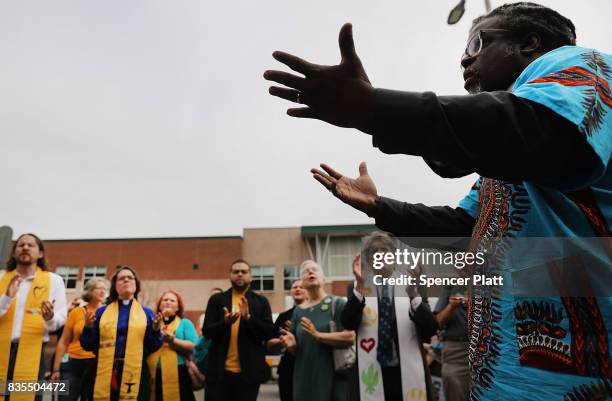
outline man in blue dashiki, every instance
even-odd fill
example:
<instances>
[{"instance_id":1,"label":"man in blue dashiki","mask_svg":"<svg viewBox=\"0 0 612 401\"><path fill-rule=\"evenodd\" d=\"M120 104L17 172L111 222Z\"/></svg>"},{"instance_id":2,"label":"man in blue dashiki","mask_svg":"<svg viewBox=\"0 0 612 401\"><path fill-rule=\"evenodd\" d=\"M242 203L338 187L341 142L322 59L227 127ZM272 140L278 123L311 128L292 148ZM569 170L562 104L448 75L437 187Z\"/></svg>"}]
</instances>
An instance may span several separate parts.
<instances>
[{"instance_id":1,"label":"man in blue dashiki","mask_svg":"<svg viewBox=\"0 0 612 401\"><path fill-rule=\"evenodd\" d=\"M457 208L408 204L379 196L364 162L359 166L359 178L348 178L326 165L312 170L313 176L340 200L376 219L377 227L403 237L472 237L472 250L482 250L530 237L612 238L612 169L608 169L612 151L612 56L596 50L577 46L574 24L554 10L532 3L521 2L502 6L474 20L461 63L468 96L438 96L433 93L402 92L373 88L355 51L349 23L340 30L341 64L331 67L316 65L280 51L272 56L305 77L278 71L266 71L264 77L287 87L271 86L270 94L307 106L288 110L289 116L318 119L341 127L356 128L372 136L374 146L386 153L421 156L438 175L451 178L476 173L481 177ZM468 324L471 385L471 400L604 400L612 398L612 371L610 353L612 322L612 301L606 297L472 297ZM600 249L593 255L610 273L610 254ZM609 294L611 282L591 283Z\"/></svg>"}]
</instances>

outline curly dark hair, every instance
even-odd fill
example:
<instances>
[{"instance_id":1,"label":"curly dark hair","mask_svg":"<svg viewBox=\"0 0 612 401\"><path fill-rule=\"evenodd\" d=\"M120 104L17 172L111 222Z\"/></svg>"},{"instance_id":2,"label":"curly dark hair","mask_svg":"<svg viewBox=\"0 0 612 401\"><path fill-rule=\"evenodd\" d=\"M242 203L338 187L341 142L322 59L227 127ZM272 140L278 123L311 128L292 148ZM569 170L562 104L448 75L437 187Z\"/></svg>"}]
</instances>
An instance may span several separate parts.
<instances>
[{"instance_id":1,"label":"curly dark hair","mask_svg":"<svg viewBox=\"0 0 612 401\"><path fill-rule=\"evenodd\" d=\"M44 271L48 270L48 262L46 258L46 254L44 244L40 238L36 235L31 233L26 233L19 236L13 244L9 259L6 264L7 271L11 271L16 269L17 265L17 261L14 255L17 245L20 239L25 236L30 236L34 238L39 248L43 252L43 256L37 260L37 266L44 270Z\"/></svg>"},{"instance_id":2,"label":"curly dark hair","mask_svg":"<svg viewBox=\"0 0 612 401\"><path fill-rule=\"evenodd\" d=\"M565 45L576 45L576 34L575 27L571 20L563 16L556 11L541 5L529 2L519 2L517 3L505 4L494 9L489 13L479 17L473 21L473 26L485 19L495 17L499 18L499 28L510 30L519 34L537 33L541 38L542 42L541 44L544 51L549 51Z\"/></svg>"}]
</instances>

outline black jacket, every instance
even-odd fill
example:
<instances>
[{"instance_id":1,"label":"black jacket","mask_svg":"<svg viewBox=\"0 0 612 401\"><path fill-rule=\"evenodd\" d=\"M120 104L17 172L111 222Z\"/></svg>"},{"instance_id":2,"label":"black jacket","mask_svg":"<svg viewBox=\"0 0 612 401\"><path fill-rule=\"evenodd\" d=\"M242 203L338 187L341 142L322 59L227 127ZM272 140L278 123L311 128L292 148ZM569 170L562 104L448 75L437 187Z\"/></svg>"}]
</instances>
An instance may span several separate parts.
<instances>
[{"instance_id":1,"label":"black jacket","mask_svg":"<svg viewBox=\"0 0 612 401\"><path fill-rule=\"evenodd\" d=\"M285 352L282 356L277 369L278 376L285 376L291 380L293 373L295 360L295 356L289 352ZM286 322L291 320L295 307L294 305L292 308L279 314L274 324L275 328L275 337L279 337L281 333L280 334L280 330Z\"/></svg>"},{"instance_id":2,"label":"black jacket","mask_svg":"<svg viewBox=\"0 0 612 401\"><path fill-rule=\"evenodd\" d=\"M246 382L252 384L259 384L265 382L269 377L270 371L265 359L266 352L265 342L274 336L274 326L272 322L270 305L266 298L249 290L245 295L249 305L249 311L251 316L249 320L240 319L238 339L238 350L241 368L241 375ZM209 352L209 369L206 380L208 384L213 384L223 377L225 369L225 363L229 346L231 333L231 326L224 324L224 307L232 311L232 288L225 292L216 294L210 298L207 306L203 328L203 335L212 340Z\"/></svg>"}]
</instances>

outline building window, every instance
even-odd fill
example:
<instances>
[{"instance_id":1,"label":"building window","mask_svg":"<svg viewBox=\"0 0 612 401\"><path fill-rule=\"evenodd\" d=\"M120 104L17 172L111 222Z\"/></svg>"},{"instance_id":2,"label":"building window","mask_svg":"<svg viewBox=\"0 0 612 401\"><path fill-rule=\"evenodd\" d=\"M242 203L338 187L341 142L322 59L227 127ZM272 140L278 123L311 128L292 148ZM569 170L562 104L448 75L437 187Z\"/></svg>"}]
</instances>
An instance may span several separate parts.
<instances>
[{"instance_id":1,"label":"building window","mask_svg":"<svg viewBox=\"0 0 612 401\"><path fill-rule=\"evenodd\" d=\"M76 289L79 271L79 267L65 266L60 266L56 268L56 272L64 281L65 286L67 290L74 290Z\"/></svg>"},{"instance_id":2,"label":"building window","mask_svg":"<svg viewBox=\"0 0 612 401\"><path fill-rule=\"evenodd\" d=\"M352 261L354 256L362 251L362 242L360 237L332 237L330 240L327 258L327 263L325 263L325 273L327 277L334 278L352 278Z\"/></svg>"},{"instance_id":3,"label":"building window","mask_svg":"<svg viewBox=\"0 0 612 401\"><path fill-rule=\"evenodd\" d=\"M293 265L288 265L284 267L284 290L288 291L291 290L292 283L296 280L300 279L299 274L299 266Z\"/></svg>"},{"instance_id":4,"label":"building window","mask_svg":"<svg viewBox=\"0 0 612 401\"><path fill-rule=\"evenodd\" d=\"M275 267L271 266L253 266L251 269L253 280L251 286L252 289L256 291L274 291L274 283Z\"/></svg>"},{"instance_id":5,"label":"building window","mask_svg":"<svg viewBox=\"0 0 612 401\"><path fill-rule=\"evenodd\" d=\"M83 279L85 284L89 279L96 278L106 278L106 274L107 270L106 266L86 266L84 270L84 275Z\"/></svg>"}]
</instances>

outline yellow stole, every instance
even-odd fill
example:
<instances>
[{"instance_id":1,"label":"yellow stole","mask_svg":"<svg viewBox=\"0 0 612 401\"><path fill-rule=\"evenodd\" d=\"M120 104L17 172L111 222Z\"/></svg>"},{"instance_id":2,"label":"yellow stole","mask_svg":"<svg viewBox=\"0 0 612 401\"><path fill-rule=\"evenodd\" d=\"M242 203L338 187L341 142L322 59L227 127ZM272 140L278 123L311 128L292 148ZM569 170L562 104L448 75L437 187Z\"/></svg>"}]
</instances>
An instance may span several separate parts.
<instances>
[{"instance_id":1,"label":"yellow stole","mask_svg":"<svg viewBox=\"0 0 612 401\"><path fill-rule=\"evenodd\" d=\"M152 379L151 394L151 401L156 401L156 391L155 383L157 368L157 364L161 359L162 388L163 401L180 400L178 369L178 357L177 352L171 349L168 343L164 342L161 348L149 356L147 360ZM166 332L173 334L175 333L181 320L177 315L172 323L166 327Z\"/></svg>"},{"instance_id":2,"label":"yellow stole","mask_svg":"<svg viewBox=\"0 0 612 401\"><path fill-rule=\"evenodd\" d=\"M45 328L41 310L42 302L48 300L50 289L50 274L37 267L34 279L26 300L23 320L12 380L17 381L34 381L38 380L43 339ZM11 302L8 310L0 319L0 369L0 381L7 381L13 323L16 305L16 297ZM9 282L16 274L16 269L5 274L0 281L0 294L6 293ZM34 400L35 393L23 394L15 393L10 396L11 401L27 401ZM5 400L5 396L0 396L0 400Z\"/></svg>"},{"instance_id":3,"label":"yellow stole","mask_svg":"<svg viewBox=\"0 0 612 401\"><path fill-rule=\"evenodd\" d=\"M147 325L147 317L141 305L134 299L131 304L129 318L123 369L119 392L119 400L135 400L138 396L143 357L144 338ZM120 299L110 304L102 314L99 324L99 332L100 340L98 354L97 374L94 389L94 401L110 401L112 372L115 356L115 348Z\"/></svg>"}]
</instances>

